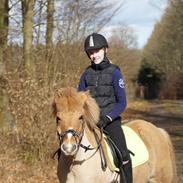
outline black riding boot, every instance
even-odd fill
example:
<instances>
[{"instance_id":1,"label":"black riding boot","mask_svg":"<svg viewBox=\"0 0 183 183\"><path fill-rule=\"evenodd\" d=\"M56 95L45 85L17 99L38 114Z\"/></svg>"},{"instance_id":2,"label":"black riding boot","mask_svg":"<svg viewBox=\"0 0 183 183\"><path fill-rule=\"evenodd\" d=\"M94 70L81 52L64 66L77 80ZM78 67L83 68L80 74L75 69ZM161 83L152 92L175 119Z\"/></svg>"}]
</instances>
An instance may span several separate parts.
<instances>
[{"instance_id":1,"label":"black riding boot","mask_svg":"<svg viewBox=\"0 0 183 183\"><path fill-rule=\"evenodd\" d=\"M123 169L126 180L126 183L133 183L133 178L132 169L132 165L131 158L127 164L123 165Z\"/></svg>"}]
</instances>

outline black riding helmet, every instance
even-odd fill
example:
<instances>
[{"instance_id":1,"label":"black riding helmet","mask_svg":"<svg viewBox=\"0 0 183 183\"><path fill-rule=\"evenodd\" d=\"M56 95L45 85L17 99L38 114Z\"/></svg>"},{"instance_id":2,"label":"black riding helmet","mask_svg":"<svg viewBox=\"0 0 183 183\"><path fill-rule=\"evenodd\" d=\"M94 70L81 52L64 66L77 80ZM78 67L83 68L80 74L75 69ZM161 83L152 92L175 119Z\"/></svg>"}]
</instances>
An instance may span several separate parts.
<instances>
[{"instance_id":1,"label":"black riding helmet","mask_svg":"<svg viewBox=\"0 0 183 183\"><path fill-rule=\"evenodd\" d=\"M102 48L105 47L103 48L108 48L108 44L107 41L103 35L97 33L93 33L89 35L86 39L84 45L85 53L86 51L87 55L89 50Z\"/></svg>"}]
</instances>

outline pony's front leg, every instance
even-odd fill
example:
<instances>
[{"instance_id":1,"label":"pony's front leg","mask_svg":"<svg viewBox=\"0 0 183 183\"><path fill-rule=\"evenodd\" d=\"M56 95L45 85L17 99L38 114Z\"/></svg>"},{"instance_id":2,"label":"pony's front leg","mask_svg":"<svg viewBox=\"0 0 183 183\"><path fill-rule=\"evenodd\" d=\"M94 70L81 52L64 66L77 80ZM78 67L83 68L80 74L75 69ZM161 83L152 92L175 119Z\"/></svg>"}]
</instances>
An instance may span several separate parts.
<instances>
[{"instance_id":1,"label":"pony's front leg","mask_svg":"<svg viewBox=\"0 0 183 183\"><path fill-rule=\"evenodd\" d=\"M75 179L73 175L71 174L73 173L69 173L67 174L63 172L59 171L57 173L58 178L60 183L74 183L75 181Z\"/></svg>"},{"instance_id":2,"label":"pony's front leg","mask_svg":"<svg viewBox=\"0 0 183 183\"><path fill-rule=\"evenodd\" d=\"M75 177L72 171L71 172L72 158L70 158L66 157L62 154L59 159L58 162L57 171L57 175L60 183L74 183L75 181Z\"/></svg>"}]
</instances>

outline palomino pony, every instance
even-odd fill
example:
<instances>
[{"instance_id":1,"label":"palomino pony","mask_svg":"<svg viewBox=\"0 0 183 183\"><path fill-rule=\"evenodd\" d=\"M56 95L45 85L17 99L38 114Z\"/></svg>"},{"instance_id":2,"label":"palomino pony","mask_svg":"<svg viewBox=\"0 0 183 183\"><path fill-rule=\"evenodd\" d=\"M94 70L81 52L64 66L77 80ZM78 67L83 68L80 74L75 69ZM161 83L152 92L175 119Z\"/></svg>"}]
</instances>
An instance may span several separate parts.
<instances>
[{"instance_id":1,"label":"palomino pony","mask_svg":"<svg viewBox=\"0 0 183 183\"><path fill-rule=\"evenodd\" d=\"M53 103L53 109L57 124L57 130L60 141L61 154L59 159L57 173L60 183L109 183L120 182L119 173L110 170L110 162L105 170L102 169L101 164L101 158L99 150L99 145L96 141L96 134L97 134L106 155L106 146L102 135L96 125L99 119L99 108L94 99L90 95L88 91L84 92L78 92L73 88L70 87L66 88L62 88L56 91ZM148 122L141 120L135 120L126 124L138 134L144 142L147 147L149 154L149 160L133 169L133 175L134 183L176 183L176 169L173 148L168 134L163 130L155 126ZM107 154L106 159L108 160Z\"/></svg>"}]
</instances>

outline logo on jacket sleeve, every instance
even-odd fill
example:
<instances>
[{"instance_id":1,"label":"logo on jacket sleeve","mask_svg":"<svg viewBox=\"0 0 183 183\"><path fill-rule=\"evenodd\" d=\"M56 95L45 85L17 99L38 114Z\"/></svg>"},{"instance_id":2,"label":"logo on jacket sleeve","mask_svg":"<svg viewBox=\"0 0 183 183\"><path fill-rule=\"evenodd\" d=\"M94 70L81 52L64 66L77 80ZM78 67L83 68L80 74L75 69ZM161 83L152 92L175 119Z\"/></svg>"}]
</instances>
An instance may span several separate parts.
<instances>
[{"instance_id":1,"label":"logo on jacket sleeve","mask_svg":"<svg viewBox=\"0 0 183 183\"><path fill-rule=\"evenodd\" d=\"M119 80L119 87L124 88L125 86L125 84L122 78L120 79Z\"/></svg>"}]
</instances>

